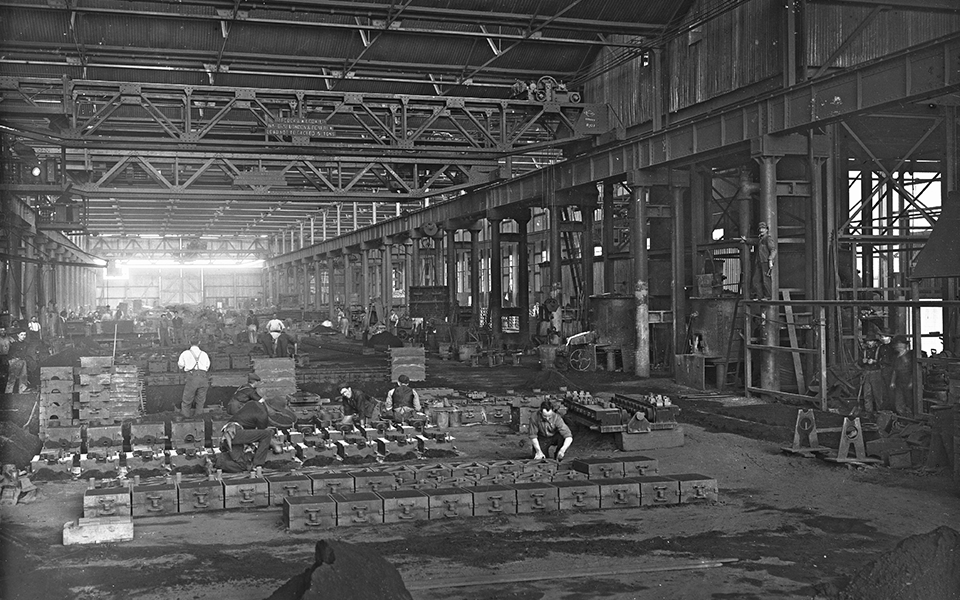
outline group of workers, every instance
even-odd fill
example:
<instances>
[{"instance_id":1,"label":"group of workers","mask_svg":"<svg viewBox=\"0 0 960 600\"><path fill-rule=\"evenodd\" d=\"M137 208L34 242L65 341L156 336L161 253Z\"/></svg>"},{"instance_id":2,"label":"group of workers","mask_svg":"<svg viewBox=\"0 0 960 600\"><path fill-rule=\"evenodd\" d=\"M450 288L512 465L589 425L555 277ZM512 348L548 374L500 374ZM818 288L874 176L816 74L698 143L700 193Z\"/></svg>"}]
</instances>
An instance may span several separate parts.
<instances>
[{"instance_id":1,"label":"group of workers","mask_svg":"<svg viewBox=\"0 0 960 600\"><path fill-rule=\"evenodd\" d=\"M863 342L863 350L861 358L862 378L861 388L862 410L867 413L885 410L891 410L902 416L913 416L914 354L909 348L907 338L902 335L892 336L884 330L876 330L868 335Z\"/></svg>"},{"instance_id":2,"label":"group of workers","mask_svg":"<svg viewBox=\"0 0 960 600\"><path fill-rule=\"evenodd\" d=\"M220 452L215 459L206 458L207 473L217 470L227 473L246 472L264 464L271 449L276 453L282 452L282 430L294 426L297 416L288 409L286 398L263 398L257 389L260 376L250 373L245 384L238 387L224 408L231 419L220 431ZM343 415L339 424L342 430L358 429L362 431L372 421L383 421L397 425L426 420L418 392L410 386L409 376L401 374L382 402L349 384L339 387ZM573 441L572 433L550 401L546 399L530 420L529 433L535 459L542 460L549 456L551 448L555 448L554 459L562 460ZM209 368L209 357L195 344L181 354L178 364L187 375L181 411L186 417L201 412L205 402L206 372Z\"/></svg>"}]
</instances>

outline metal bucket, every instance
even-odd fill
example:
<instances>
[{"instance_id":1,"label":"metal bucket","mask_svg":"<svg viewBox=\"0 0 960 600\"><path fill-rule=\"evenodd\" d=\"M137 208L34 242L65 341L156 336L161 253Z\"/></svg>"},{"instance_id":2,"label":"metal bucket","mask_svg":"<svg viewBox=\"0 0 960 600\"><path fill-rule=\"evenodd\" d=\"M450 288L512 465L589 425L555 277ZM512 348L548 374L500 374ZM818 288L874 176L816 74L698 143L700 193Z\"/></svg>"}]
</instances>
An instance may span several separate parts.
<instances>
[{"instance_id":1,"label":"metal bucket","mask_svg":"<svg viewBox=\"0 0 960 600\"><path fill-rule=\"evenodd\" d=\"M555 363L557 351L560 346L556 345L542 344L538 348L541 370L553 370L555 367Z\"/></svg>"}]
</instances>

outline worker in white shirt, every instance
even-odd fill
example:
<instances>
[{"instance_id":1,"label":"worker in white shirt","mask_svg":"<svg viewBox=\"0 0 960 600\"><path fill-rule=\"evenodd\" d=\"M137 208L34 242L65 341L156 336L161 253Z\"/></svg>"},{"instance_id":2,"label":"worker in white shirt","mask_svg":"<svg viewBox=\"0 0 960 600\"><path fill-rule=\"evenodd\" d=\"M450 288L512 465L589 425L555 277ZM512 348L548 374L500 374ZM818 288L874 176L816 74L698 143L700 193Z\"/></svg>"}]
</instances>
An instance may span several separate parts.
<instances>
[{"instance_id":1,"label":"worker in white shirt","mask_svg":"<svg viewBox=\"0 0 960 600\"><path fill-rule=\"evenodd\" d=\"M266 330L270 338L269 344L265 344L264 348L269 356L274 357L288 357L288 337L285 333L286 325L281 321L275 313L272 318L266 325Z\"/></svg>"},{"instance_id":2,"label":"worker in white shirt","mask_svg":"<svg viewBox=\"0 0 960 600\"><path fill-rule=\"evenodd\" d=\"M206 395L209 384L208 379L208 372L211 363L208 354L200 349L198 340L191 341L191 347L180 354L178 361L178 366L186 375L180 411L186 417L191 417L202 412L206 401Z\"/></svg>"}]
</instances>

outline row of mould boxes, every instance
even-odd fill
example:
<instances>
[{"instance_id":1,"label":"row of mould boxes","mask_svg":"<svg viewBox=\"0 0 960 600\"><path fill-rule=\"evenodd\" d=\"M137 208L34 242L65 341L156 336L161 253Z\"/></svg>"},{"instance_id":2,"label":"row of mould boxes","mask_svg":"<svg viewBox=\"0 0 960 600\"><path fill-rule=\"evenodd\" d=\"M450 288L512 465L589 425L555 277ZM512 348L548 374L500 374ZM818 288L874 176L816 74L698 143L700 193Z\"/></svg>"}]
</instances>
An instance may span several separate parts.
<instances>
[{"instance_id":1,"label":"row of mould boxes","mask_svg":"<svg viewBox=\"0 0 960 600\"><path fill-rule=\"evenodd\" d=\"M243 508L282 507L284 524L291 530L306 530L310 528L556 511L639 507L718 501L717 480L698 474L624 476L623 462L618 470L608 458L572 462L573 470L527 479L509 472L490 474L498 463L514 463L513 468L526 468L517 461L426 466L422 468L397 467L355 472L282 473L263 476L261 472L186 481L172 475L161 481L141 483L137 477L125 487L91 487L84 494L84 517L121 516L151 516ZM452 477L458 474L488 474L478 478ZM655 459L646 459L646 465L656 471Z\"/></svg>"}]
</instances>

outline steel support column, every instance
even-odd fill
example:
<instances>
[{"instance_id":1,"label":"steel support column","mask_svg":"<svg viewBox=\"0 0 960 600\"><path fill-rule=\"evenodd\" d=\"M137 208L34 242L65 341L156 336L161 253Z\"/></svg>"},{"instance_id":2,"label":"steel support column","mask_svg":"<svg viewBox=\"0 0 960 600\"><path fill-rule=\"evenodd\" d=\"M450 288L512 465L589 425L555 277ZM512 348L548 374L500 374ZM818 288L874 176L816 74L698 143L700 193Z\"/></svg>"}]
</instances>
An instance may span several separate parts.
<instances>
[{"instance_id":1,"label":"steel support column","mask_svg":"<svg viewBox=\"0 0 960 600\"><path fill-rule=\"evenodd\" d=\"M408 281L408 286L422 286L421 278L422 279L421 273L422 269L421 264L421 255L420 250L421 238L413 238L411 241L411 268L410 277Z\"/></svg>"},{"instance_id":2,"label":"steel support column","mask_svg":"<svg viewBox=\"0 0 960 600\"><path fill-rule=\"evenodd\" d=\"M458 310L456 260L457 255L456 250L456 229L447 230L445 238L445 248L446 252L445 269L446 273L445 280L445 284L447 287L450 309L449 322L455 324L458 318Z\"/></svg>"},{"instance_id":3,"label":"steel support column","mask_svg":"<svg viewBox=\"0 0 960 600\"><path fill-rule=\"evenodd\" d=\"M649 312L649 272L647 242L648 233L647 220L647 207L649 188L633 185L630 195L630 203L632 214L631 227L634 261L634 293L636 304L636 323L637 345L634 364L635 374L639 377L650 377Z\"/></svg>"},{"instance_id":4,"label":"steel support column","mask_svg":"<svg viewBox=\"0 0 960 600\"><path fill-rule=\"evenodd\" d=\"M480 251L480 231L481 223L479 222L469 227L470 239L470 255L469 260L471 305L473 325L479 327L481 320L481 306L482 298L480 286L480 264L481 260Z\"/></svg>"},{"instance_id":5,"label":"steel support column","mask_svg":"<svg viewBox=\"0 0 960 600\"><path fill-rule=\"evenodd\" d=\"M603 266L603 292L609 294L614 293L615 266L611 255L614 251L614 197L614 183L610 181L604 181L602 187L602 244Z\"/></svg>"},{"instance_id":6,"label":"steel support column","mask_svg":"<svg viewBox=\"0 0 960 600\"><path fill-rule=\"evenodd\" d=\"M528 234L528 228L530 220L529 211L525 217L515 218L518 228L518 240L517 244L518 260L518 274L517 301L520 312L519 319L520 341L521 346L526 347L530 339L530 280Z\"/></svg>"},{"instance_id":7,"label":"steel support column","mask_svg":"<svg viewBox=\"0 0 960 600\"><path fill-rule=\"evenodd\" d=\"M393 306L393 247L392 243L389 239L385 239L381 250L382 288L382 304L384 313L381 317L384 324L389 328L389 316Z\"/></svg>"},{"instance_id":8,"label":"steel support column","mask_svg":"<svg viewBox=\"0 0 960 600\"><path fill-rule=\"evenodd\" d=\"M490 218L488 221L491 233L490 278L490 292L488 302L488 312L492 338L491 345L493 349L500 349L502 340L502 308L503 292L502 288L501 219Z\"/></svg>"},{"instance_id":9,"label":"steel support column","mask_svg":"<svg viewBox=\"0 0 960 600\"><path fill-rule=\"evenodd\" d=\"M593 237L594 215L596 204L594 195L594 201L580 206L581 217L583 224L583 231L581 241L582 283L581 296L582 300L581 307L581 320L585 331L589 328L588 310L590 298L594 293L594 241Z\"/></svg>"},{"instance_id":10,"label":"steel support column","mask_svg":"<svg viewBox=\"0 0 960 600\"><path fill-rule=\"evenodd\" d=\"M777 180L776 169L778 157L763 156L760 160L761 181L760 186L762 220L768 224L771 241L778 245L778 231ZM762 354L761 371L761 387L768 390L779 390L778 353L771 350L764 350ZM766 305L764 309L764 343L768 346L779 346L779 328L778 309L776 305ZM772 300L779 300L779 260L776 260L772 270L770 296Z\"/></svg>"},{"instance_id":11,"label":"steel support column","mask_svg":"<svg viewBox=\"0 0 960 600\"><path fill-rule=\"evenodd\" d=\"M35 261L37 254L35 246L36 240L36 236L29 234L23 236L25 249L23 254L27 260L23 262L23 270L24 272L22 298L25 313L24 317L28 319L37 315L37 307L38 265Z\"/></svg>"},{"instance_id":12,"label":"steel support column","mask_svg":"<svg viewBox=\"0 0 960 600\"><path fill-rule=\"evenodd\" d=\"M684 189L672 183L673 177L671 177L671 203L673 234L671 253L672 303L671 309L674 316L672 324L673 330L673 345L674 351L668 354L671 360L674 354L683 353L685 331L682 315L686 315L686 300L685 285L687 276L685 267L686 249L684 234L685 230Z\"/></svg>"},{"instance_id":13,"label":"steel support column","mask_svg":"<svg viewBox=\"0 0 960 600\"><path fill-rule=\"evenodd\" d=\"M370 289L370 283L369 268L370 264L369 257L370 250L365 248L361 250L360 285L360 304L365 311L368 309L371 298Z\"/></svg>"},{"instance_id":14,"label":"steel support column","mask_svg":"<svg viewBox=\"0 0 960 600\"><path fill-rule=\"evenodd\" d=\"M355 285L354 280L354 267L350 253L345 251L342 256L343 280L343 294L342 301L345 313L350 319L350 309L353 303L353 297ZM334 296L333 267L335 260L332 255L328 255L328 271L330 278L330 286L331 296Z\"/></svg>"},{"instance_id":15,"label":"steel support column","mask_svg":"<svg viewBox=\"0 0 960 600\"><path fill-rule=\"evenodd\" d=\"M302 305L304 311L310 304L310 281L311 261L303 260L302 263L301 273L302 281Z\"/></svg>"},{"instance_id":16,"label":"steel support column","mask_svg":"<svg viewBox=\"0 0 960 600\"><path fill-rule=\"evenodd\" d=\"M323 305L323 291L321 283L322 281L322 260L318 257L312 262L313 268L315 285L314 292L314 304L315 310L320 311Z\"/></svg>"}]
</instances>

